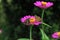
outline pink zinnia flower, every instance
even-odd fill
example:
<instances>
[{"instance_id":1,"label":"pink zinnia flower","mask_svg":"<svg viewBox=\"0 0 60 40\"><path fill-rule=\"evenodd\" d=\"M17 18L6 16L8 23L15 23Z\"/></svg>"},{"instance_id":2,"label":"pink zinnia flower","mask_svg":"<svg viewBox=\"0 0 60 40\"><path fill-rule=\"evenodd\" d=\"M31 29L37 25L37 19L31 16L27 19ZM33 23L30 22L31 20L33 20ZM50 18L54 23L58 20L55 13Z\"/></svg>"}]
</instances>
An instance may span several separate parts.
<instances>
[{"instance_id":1,"label":"pink zinnia flower","mask_svg":"<svg viewBox=\"0 0 60 40\"><path fill-rule=\"evenodd\" d=\"M60 38L60 32L56 32L52 34L52 38L56 38L56 39Z\"/></svg>"},{"instance_id":2,"label":"pink zinnia flower","mask_svg":"<svg viewBox=\"0 0 60 40\"><path fill-rule=\"evenodd\" d=\"M41 1L37 1L33 4L36 6L40 8L44 8L43 9L51 7L53 4L52 2L47 2Z\"/></svg>"},{"instance_id":3,"label":"pink zinnia flower","mask_svg":"<svg viewBox=\"0 0 60 40\"><path fill-rule=\"evenodd\" d=\"M21 18L21 22L27 25L38 25L42 23L40 19L40 21L37 20L36 16L32 16L28 15L29 16L23 16L25 17Z\"/></svg>"}]
</instances>

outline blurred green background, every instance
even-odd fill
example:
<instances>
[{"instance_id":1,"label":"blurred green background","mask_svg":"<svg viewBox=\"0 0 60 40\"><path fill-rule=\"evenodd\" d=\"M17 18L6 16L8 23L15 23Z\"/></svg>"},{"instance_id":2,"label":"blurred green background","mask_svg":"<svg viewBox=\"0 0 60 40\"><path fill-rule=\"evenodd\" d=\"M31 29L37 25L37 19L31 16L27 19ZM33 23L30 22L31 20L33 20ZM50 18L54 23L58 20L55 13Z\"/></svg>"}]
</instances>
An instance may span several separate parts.
<instances>
[{"instance_id":1,"label":"blurred green background","mask_svg":"<svg viewBox=\"0 0 60 40\"><path fill-rule=\"evenodd\" d=\"M35 6L34 5L33 3L37 0L0 0L0 28L2 31L2 33L0 35L0 40L16 40L20 38L29 38L29 27L25 25L21 24L20 19L22 17L26 15L35 15L35 14L39 16L41 16L41 14L42 10L39 8ZM51 7L45 10L44 18L44 22L52 26L51 28L44 26L45 28L45 30L44 30L47 35L51 38L51 35L53 32L60 31L60 1L58 0L44 0L46 1L50 1L54 3L55 4ZM33 38L34 40L38 40L41 39L41 35L39 35L39 27L38 26L34 26L33 29ZM43 0L39 0L41 1Z\"/></svg>"}]
</instances>

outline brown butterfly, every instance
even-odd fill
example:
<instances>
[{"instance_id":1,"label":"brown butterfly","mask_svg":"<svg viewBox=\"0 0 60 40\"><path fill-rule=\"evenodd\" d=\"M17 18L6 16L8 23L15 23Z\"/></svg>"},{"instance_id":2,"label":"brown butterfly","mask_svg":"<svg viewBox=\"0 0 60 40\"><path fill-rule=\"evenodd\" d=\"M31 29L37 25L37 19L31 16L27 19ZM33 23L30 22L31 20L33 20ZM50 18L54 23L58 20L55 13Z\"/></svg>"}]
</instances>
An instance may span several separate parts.
<instances>
[{"instance_id":1,"label":"brown butterfly","mask_svg":"<svg viewBox=\"0 0 60 40\"><path fill-rule=\"evenodd\" d=\"M37 21L41 21L42 20L39 16L35 15L35 17Z\"/></svg>"}]
</instances>

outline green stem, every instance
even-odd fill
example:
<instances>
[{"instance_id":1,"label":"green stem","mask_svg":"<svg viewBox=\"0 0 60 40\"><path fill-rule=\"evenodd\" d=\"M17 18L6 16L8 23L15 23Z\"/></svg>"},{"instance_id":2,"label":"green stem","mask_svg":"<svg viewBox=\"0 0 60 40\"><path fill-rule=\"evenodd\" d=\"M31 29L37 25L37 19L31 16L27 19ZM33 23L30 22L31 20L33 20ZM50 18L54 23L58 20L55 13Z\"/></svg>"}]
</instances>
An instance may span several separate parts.
<instances>
[{"instance_id":1,"label":"green stem","mask_svg":"<svg viewBox=\"0 0 60 40\"><path fill-rule=\"evenodd\" d=\"M42 17L41 15L42 20L42 24L43 22L44 12L44 8L42 11ZM42 29L44 30L43 23L42 25ZM45 36L44 35L44 37L45 37Z\"/></svg>"},{"instance_id":2,"label":"green stem","mask_svg":"<svg viewBox=\"0 0 60 40\"><path fill-rule=\"evenodd\" d=\"M30 26L30 40L32 40L32 26Z\"/></svg>"},{"instance_id":3,"label":"green stem","mask_svg":"<svg viewBox=\"0 0 60 40\"><path fill-rule=\"evenodd\" d=\"M41 19L42 17L42 23L43 23L44 11L44 10L43 8ZM42 25L42 29L44 29L43 24Z\"/></svg>"},{"instance_id":4,"label":"green stem","mask_svg":"<svg viewBox=\"0 0 60 40\"><path fill-rule=\"evenodd\" d=\"M45 9L43 9L41 19L42 17L42 29L44 30L43 24L49 27L51 27L51 26L43 22L44 12Z\"/></svg>"}]
</instances>

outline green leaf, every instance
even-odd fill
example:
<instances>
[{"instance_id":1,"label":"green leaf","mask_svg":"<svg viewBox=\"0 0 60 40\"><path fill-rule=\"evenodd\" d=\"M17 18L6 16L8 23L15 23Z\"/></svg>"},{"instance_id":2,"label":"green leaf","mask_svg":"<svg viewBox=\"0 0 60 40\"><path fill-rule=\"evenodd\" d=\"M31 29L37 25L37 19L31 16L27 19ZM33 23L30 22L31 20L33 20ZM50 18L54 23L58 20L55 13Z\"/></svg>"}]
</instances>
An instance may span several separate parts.
<instances>
[{"instance_id":1,"label":"green leaf","mask_svg":"<svg viewBox=\"0 0 60 40\"><path fill-rule=\"evenodd\" d=\"M40 30L42 34L42 40L49 40L49 38L44 32L41 28Z\"/></svg>"},{"instance_id":2,"label":"green leaf","mask_svg":"<svg viewBox=\"0 0 60 40\"><path fill-rule=\"evenodd\" d=\"M52 26L49 25L43 22L42 24L47 26L51 28Z\"/></svg>"},{"instance_id":3,"label":"green leaf","mask_svg":"<svg viewBox=\"0 0 60 40\"><path fill-rule=\"evenodd\" d=\"M19 38L21 39L17 39L20 40L30 40L27 38Z\"/></svg>"}]
</instances>

